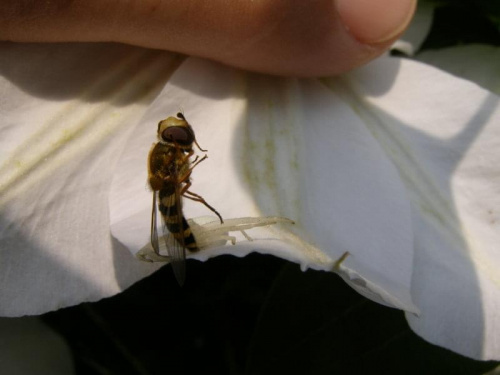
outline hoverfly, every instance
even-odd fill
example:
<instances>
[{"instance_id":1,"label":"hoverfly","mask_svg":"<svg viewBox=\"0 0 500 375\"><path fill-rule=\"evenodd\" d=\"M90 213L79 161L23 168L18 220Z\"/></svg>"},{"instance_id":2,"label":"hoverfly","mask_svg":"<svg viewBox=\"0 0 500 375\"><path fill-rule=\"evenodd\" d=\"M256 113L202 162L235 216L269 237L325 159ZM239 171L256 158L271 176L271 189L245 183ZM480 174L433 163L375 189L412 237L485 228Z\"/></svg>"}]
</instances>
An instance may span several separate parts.
<instances>
[{"instance_id":1,"label":"hoverfly","mask_svg":"<svg viewBox=\"0 0 500 375\"><path fill-rule=\"evenodd\" d=\"M186 249L192 252L198 251L198 247L189 225L182 212L182 197L202 203L218 216L219 220L223 223L222 216L199 195L189 191L191 184L190 177L193 169L207 157L206 153L201 159L197 156L191 163L190 158L194 155L193 144L197 146L200 151L205 152L197 143L194 132L182 113L177 113L176 117L169 117L159 122L157 133L158 142L152 146L148 158L148 182L153 192L152 214L151 221L151 244L156 254L161 257L160 250L160 244L157 231L157 212L160 212L162 220L162 237L167 253L167 257L171 262L175 276L181 286L184 282L185 276L185 267Z\"/></svg>"}]
</instances>

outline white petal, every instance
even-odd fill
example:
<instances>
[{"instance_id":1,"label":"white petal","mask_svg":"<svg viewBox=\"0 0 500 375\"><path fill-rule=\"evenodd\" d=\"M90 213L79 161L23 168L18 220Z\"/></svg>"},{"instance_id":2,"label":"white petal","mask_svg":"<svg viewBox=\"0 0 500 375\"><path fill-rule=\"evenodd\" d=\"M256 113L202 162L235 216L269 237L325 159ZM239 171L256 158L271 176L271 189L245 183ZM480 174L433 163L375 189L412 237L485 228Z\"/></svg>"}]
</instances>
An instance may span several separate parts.
<instances>
[{"instance_id":1,"label":"white petal","mask_svg":"<svg viewBox=\"0 0 500 375\"><path fill-rule=\"evenodd\" d=\"M481 359L500 359L500 316L498 312L500 301L500 257L498 247L500 240L499 214L500 198L500 172L499 168L500 132L500 102L497 96L467 81L458 79L437 69L409 60L381 59L352 74L348 86L359 96L366 97L366 104L360 107L360 113L398 169L408 191L413 207L413 223L415 239L415 255L412 279L412 296L421 313L418 317L407 313L408 320L414 331L431 342L468 356ZM393 83L388 90L380 90L380 80Z\"/></svg>"},{"instance_id":2,"label":"white petal","mask_svg":"<svg viewBox=\"0 0 500 375\"><path fill-rule=\"evenodd\" d=\"M38 45L2 44L0 86L2 90L0 136L0 314L6 316L36 314L85 301L95 300L118 292L151 271L126 254L118 245L112 243L109 232L108 195L111 178L131 125L135 124L176 66L175 57L167 53L117 45L97 44L42 44Z\"/></svg>"},{"instance_id":3,"label":"white petal","mask_svg":"<svg viewBox=\"0 0 500 375\"><path fill-rule=\"evenodd\" d=\"M242 73L212 63L191 59L177 71L135 130L126 147L113 183L110 204L112 234L135 254L148 242L150 228L151 194L146 188L146 158L155 136L157 122L183 108L185 116L193 126L200 145L209 150L209 158L194 170L192 191L201 195L226 218L269 215L285 216L297 222L294 227L282 225L279 233L268 227L249 232L257 241L207 251L196 255L199 259L223 253L244 255L250 251L267 252L299 263L305 268L331 270L336 260L346 251L351 254L344 263L343 273L346 278L354 278L353 285L378 301L416 312L409 296L413 245L410 206L397 172L373 137L349 106L317 80L301 80L274 78ZM186 217L205 215L209 212L202 205L187 201L185 207ZM386 272L389 263L392 272Z\"/></svg>"},{"instance_id":4,"label":"white petal","mask_svg":"<svg viewBox=\"0 0 500 375\"><path fill-rule=\"evenodd\" d=\"M493 92L500 95L500 47L485 45L466 45L441 49L424 51L416 56L418 60L437 67L462 78L468 79Z\"/></svg>"}]
</instances>

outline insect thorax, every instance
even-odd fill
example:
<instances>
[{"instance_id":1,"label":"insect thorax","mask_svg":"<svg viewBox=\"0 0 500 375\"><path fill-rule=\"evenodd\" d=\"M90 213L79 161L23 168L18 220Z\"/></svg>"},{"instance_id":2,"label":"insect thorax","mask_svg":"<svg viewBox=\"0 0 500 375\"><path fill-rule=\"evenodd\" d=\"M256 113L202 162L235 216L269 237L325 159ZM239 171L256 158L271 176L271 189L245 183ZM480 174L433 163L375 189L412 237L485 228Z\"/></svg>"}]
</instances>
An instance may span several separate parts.
<instances>
[{"instance_id":1,"label":"insect thorax","mask_svg":"<svg viewBox=\"0 0 500 375\"><path fill-rule=\"evenodd\" d=\"M190 163L189 159L186 156L189 151L181 148L160 142L155 145L150 154L149 166L150 172L149 181L153 190L158 190L163 186L164 182L169 180L173 183L179 183L178 178L185 175L189 169Z\"/></svg>"}]
</instances>

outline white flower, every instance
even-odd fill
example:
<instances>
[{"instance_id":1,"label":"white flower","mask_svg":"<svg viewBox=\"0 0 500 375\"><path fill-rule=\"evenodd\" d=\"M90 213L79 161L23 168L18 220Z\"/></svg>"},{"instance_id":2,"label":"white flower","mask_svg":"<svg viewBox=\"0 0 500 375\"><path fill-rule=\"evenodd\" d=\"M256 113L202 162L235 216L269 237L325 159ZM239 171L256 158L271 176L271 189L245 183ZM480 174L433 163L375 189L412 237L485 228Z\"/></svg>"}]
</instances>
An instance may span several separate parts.
<instances>
[{"instance_id":1,"label":"white flower","mask_svg":"<svg viewBox=\"0 0 500 375\"><path fill-rule=\"evenodd\" d=\"M496 94L419 62L385 57L339 79L280 79L242 72L194 58L181 64L177 57L168 53L114 45L3 45L0 146L0 281L1 315L8 316L35 314L117 293L159 267L137 261L126 249L135 253L149 241L151 198L146 182L146 159L159 120L182 110L194 128L200 145L209 150L209 159L194 169L192 190L202 195L226 218L277 214L295 220L297 225L255 230L256 241L204 251L192 256L201 259L224 253L242 256L251 251L270 253L301 264L303 268L329 270L346 250L350 255L341 266L341 275L360 292L377 301L406 310L410 326L425 339L471 357L485 359L500 358L498 305L500 301L497 248L500 237L498 226L500 109ZM208 214L202 205L186 202L187 218Z\"/></svg>"}]
</instances>

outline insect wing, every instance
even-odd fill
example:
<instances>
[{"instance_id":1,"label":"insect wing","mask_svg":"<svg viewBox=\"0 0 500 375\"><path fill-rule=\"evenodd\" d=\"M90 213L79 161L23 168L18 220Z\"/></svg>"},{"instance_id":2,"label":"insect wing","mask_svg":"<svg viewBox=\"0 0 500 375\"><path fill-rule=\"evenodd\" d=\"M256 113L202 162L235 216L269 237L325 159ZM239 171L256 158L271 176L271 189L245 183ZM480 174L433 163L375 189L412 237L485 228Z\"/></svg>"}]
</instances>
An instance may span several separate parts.
<instances>
[{"instance_id":1,"label":"insect wing","mask_svg":"<svg viewBox=\"0 0 500 375\"><path fill-rule=\"evenodd\" d=\"M174 274L180 285L183 285L185 278L185 264L186 252L184 240L184 231L180 190L180 185L176 185L174 189L174 194L171 194L167 197L162 197L163 201L163 205L166 209L166 213L162 215L162 223L163 237L168 256L171 258L172 267Z\"/></svg>"},{"instance_id":2,"label":"insect wing","mask_svg":"<svg viewBox=\"0 0 500 375\"><path fill-rule=\"evenodd\" d=\"M151 244L155 254L162 258L168 258L172 266L176 278L180 285L183 285L185 278L185 249L183 236L175 236L173 232L178 233L177 228L182 228L182 218L175 206L180 207L180 198L175 198L178 194L172 195L167 198L163 198L165 216L162 213L158 214L161 210L160 206L161 198L161 193L156 190L153 194L153 202L151 224ZM161 216L162 228L162 235L159 240L157 225L157 218L159 214ZM167 228L171 227L172 231ZM176 237L180 239L178 241ZM179 203L174 203L176 201Z\"/></svg>"},{"instance_id":3,"label":"insect wing","mask_svg":"<svg viewBox=\"0 0 500 375\"><path fill-rule=\"evenodd\" d=\"M157 191L153 191L152 213L151 220L151 244L155 253L160 256L160 248L158 239L157 226L157 211L158 213L157 198L158 193Z\"/></svg>"}]
</instances>

